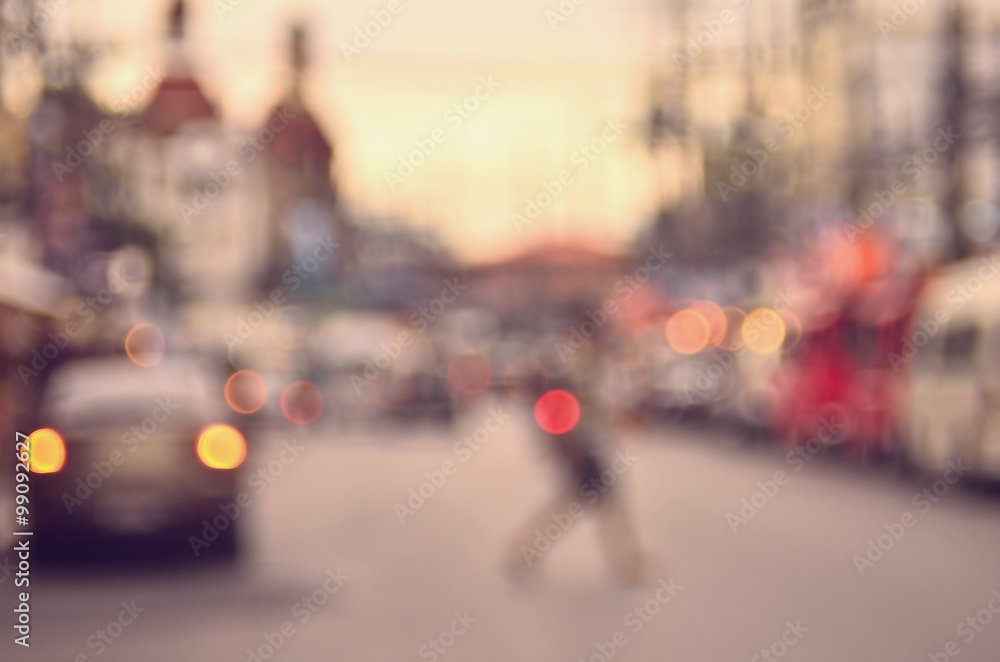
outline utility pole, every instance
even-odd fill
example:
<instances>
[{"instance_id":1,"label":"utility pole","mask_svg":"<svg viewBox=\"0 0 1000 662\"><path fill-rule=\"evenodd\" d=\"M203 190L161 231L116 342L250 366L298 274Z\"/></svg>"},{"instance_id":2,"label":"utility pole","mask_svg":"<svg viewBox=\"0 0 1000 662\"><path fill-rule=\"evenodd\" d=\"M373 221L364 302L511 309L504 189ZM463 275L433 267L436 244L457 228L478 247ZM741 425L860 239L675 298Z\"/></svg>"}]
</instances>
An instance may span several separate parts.
<instances>
[{"instance_id":1,"label":"utility pole","mask_svg":"<svg viewBox=\"0 0 1000 662\"><path fill-rule=\"evenodd\" d=\"M950 0L943 38L944 62L943 77L941 82L940 95L943 105L944 127L953 127L955 132L964 135L966 131L967 108L969 104L969 92L966 80L966 61L965 44L967 36L966 16L961 0ZM942 200L945 217L950 225L953 239L953 259L968 258L973 252L973 247L961 228L961 216L966 196L966 175L964 165L964 141L960 138L956 144L942 154L946 189Z\"/></svg>"},{"instance_id":2,"label":"utility pole","mask_svg":"<svg viewBox=\"0 0 1000 662\"><path fill-rule=\"evenodd\" d=\"M674 55L684 54L688 6L690 0L651 0L650 16L651 48L653 60L652 66L651 95L646 139L648 148L655 161L660 147L667 142L673 141L682 153L681 161L686 163L689 152L687 148L688 133L687 98L689 64L679 64ZM661 14L657 6L660 2L668 3L672 10L675 33L673 56L658 49L659 40L654 37L662 27L660 23ZM661 166L657 166L657 178L660 213L664 212L667 206L665 185ZM668 75L669 67L674 67Z\"/></svg>"}]
</instances>

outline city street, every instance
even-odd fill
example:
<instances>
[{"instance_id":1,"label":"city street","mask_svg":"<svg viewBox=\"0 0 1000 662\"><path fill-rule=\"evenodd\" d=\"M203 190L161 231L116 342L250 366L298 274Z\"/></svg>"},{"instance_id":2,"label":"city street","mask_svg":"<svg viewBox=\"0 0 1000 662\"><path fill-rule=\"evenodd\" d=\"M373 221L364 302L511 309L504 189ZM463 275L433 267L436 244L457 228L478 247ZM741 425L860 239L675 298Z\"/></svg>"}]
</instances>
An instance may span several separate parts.
<instances>
[{"instance_id":1,"label":"city street","mask_svg":"<svg viewBox=\"0 0 1000 662\"><path fill-rule=\"evenodd\" d=\"M1000 662L1000 376L1000 206L1000 0L549 1L263 0L256 2L0 0L0 434L0 662L662 662Z\"/></svg>"},{"instance_id":2,"label":"city street","mask_svg":"<svg viewBox=\"0 0 1000 662\"><path fill-rule=\"evenodd\" d=\"M541 506L554 485L526 413L506 401L485 403L461 415L453 428L400 426L341 432L337 426L277 430L248 462L248 473L279 459L283 441L296 440L303 450L269 482L240 517L248 550L234 567L201 559L175 568L128 572L33 569L31 650L12 645L11 578L3 577L4 660L244 661L258 659L293 660L357 660L458 659L486 661L615 660L947 660L992 662L1000 645L1000 627L988 605L999 611L1000 579L1000 501L958 484L934 499L915 495L934 481L911 481L819 457L792 463L776 448L743 446L729 434L670 428L631 430L620 440L636 460L622 477L650 566L647 585L622 589L604 567L593 522L587 521L547 554L539 580L519 585L506 580L498 560L518 523ZM454 453L453 444L487 420L496 406L509 419L473 452ZM441 485L399 521L411 493L432 478ZM739 513L742 499L761 508Z\"/></svg>"}]
</instances>

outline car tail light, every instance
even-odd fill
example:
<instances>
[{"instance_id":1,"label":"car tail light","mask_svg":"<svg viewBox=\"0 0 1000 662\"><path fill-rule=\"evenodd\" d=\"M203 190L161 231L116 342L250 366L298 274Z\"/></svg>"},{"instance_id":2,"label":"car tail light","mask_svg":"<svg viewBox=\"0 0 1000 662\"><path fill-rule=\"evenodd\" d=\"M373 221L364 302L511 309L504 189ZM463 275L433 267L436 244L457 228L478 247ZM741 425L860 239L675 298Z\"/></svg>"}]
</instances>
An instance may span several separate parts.
<instances>
[{"instance_id":1,"label":"car tail light","mask_svg":"<svg viewBox=\"0 0 1000 662\"><path fill-rule=\"evenodd\" d=\"M202 463L211 468L218 469L232 469L238 467L246 457L246 444L243 435L233 427L223 424L215 424L203 429L198 438L196 448L198 456Z\"/></svg>"},{"instance_id":2,"label":"car tail light","mask_svg":"<svg viewBox=\"0 0 1000 662\"><path fill-rule=\"evenodd\" d=\"M44 428L35 431L30 434L27 442L29 459L27 465L30 471L41 474L58 472L64 465L66 457L66 449L64 441L54 429Z\"/></svg>"}]
</instances>

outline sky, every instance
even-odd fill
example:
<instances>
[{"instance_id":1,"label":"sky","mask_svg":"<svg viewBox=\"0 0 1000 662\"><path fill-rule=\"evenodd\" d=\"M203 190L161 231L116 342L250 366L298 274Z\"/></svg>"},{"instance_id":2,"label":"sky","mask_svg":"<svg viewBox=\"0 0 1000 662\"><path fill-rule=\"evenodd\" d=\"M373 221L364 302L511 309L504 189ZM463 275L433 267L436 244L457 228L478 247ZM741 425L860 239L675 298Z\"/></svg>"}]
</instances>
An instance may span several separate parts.
<instances>
[{"instance_id":1,"label":"sky","mask_svg":"<svg viewBox=\"0 0 1000 662\"><path fill-rule=\"evenodd\" d=\"M676 32L666 17L661 24L649 21L649 8L660 0L203 0L190 3L189 40L197 77L231 129L251 131L263 122L291 85L288 39L293 22L307 25L312 64L305 85L306 102L335 147L335 178L344 203L358 217L389 216L436 230L461 261L495 260L549 239L586 241L613 250L622 248L649 222L658 201L654 170L642 136L653 62L662 63ZM96 64L91 86L95 96L106 103L135 88L150 66L164 60L165 21L172 0L55 0L61 8L47 29L110 45L109 54ZM940 19L932 4L906 19L903 31L878 41L884 53L907 55L883 73L887 105L904 98L908 81L927 65L913 69L912 45L920 52ZM711 79L716 87L701 91L691 101L694 120L726 127L743 94L737 79ZM745 17L761 29L776 5L748 0L704 0L691 6L709 20L728 8L741 18L726 37L739 42ZM964 0L977 14L976 27L1000 30L1000 19L991 0ZM399 162L436 134L439 140L413 173L404 177ZM878 33L877 19L891 17L895 0L870 0L871 33ZM674 183L698 177L667 158L666 167ZM7 66L6 85L28 89L17 66ZM531 200L540 205L551 191L553 200L535 219L527 218ZM482 80L495 81L495 88L481 100L471 98ZM458 120L448 110L465 100L477 107ZM592 160L579 154L595 140L603 152ZM620 129L612 141L597 140L609 122ZM794 24L794 0L784 0L785 24ZM354 39L367 28L372 35L368 44Z\"/></svg>"},{"instance_id":2,"label":"sky","mask_svg":"<svg viewBox=\"0 0 1000 662\"><path fill-rule=\"evenodd\" d=\"M307 25L312 65L305 83L307 105L335 145L335 174L345 204L364 215L393 216L436 230L461 260L473 262L496 259L551 238L595 243L612 250L623 247L650 218L654 203L653 180L641 133L648 87L648 36L642 24L641 0L564 2L574 12L555 24L560 0L393 0L383 0L293 1L265 0L209 0L192 4L188 26L197 77L231 126L250 128L264 120L289 87L288 34L296 19ZM95 95L107 103L133 88L149 66L162 60L164 21L170 2L131 3L124 0L76 0L66 11L69 30L83 39L97 39L113 45L112 54L96 64L92 86ZM438 143L411 175L388 183L387 173L400 174L400 157L408 157L421 139L427 152L437 130ZM554 199L529 225L512 221L512 214L525 215L529 198L544 204L547 183ZM380 15L384 24L366 46L355 34ZM470 110L461 115L448 109L463 101ZM594 141L602 154L580 152Z\"/></svg>"}]
</instances>

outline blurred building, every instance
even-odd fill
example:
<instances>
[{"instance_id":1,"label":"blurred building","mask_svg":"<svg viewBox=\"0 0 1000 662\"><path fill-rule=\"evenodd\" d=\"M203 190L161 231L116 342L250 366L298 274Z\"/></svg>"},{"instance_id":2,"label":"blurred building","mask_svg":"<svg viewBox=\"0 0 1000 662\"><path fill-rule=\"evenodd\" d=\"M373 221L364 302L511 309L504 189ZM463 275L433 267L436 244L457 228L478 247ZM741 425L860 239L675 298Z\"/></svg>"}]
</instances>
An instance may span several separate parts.
<instances>
[{"instance_id":1,"label":"blurred building","mask_svg":"<svg viewBox=\"0 0 1000 662\"><path fill-rule=\"evenodd\" d=\"M85 269L87 253L98 248L98 238L94 232L96 218L92 190L101 170L105 152L102 146L87 137L87 132L97 128L104 115L82 88L82 66L87 60L81 58L82 53L65 53L44 59L44 88L28 123L29 153L26 165L26 184L21 202L23 210L32 220L32 229L41 248L42 260L47 267L72 278L80 277Z\"/></svg>"},{"instance_id":2,"label":"blurred building","mask_svg":"<svg viewBox=\"0 0 1000 662\"><path fill-rule=\"evenodd\" d=\"M421 228L416 228L399 219L367 216L354 213L343 226L344 238L346 301L352 305L364 308L375 307L410 309L418 302L436 297L442 289L444 279L455 276L459 272L455 261L435 233Z\"/></svg>"},{"instance_id":3,"label":"blurred building","mask_svg":"<svg viewBox=\"0 0 1000 662\"><path fill-rule=\"evenodd\" d=\"M1000 38L1000 6L977 0L903 4L882 0L790 0L765 4L722 2L691 3L653 0L649 18L662 26L656 33L649 129L650 147L660 172L662 212L654 219L653 235L672 242L694 261L723 261L766 253L775 242L792 245L821 226L839 227L854 220L896 182L905 189L874 224L924 261L995 249L1000 222L996 109L1000 95L995 60ZM939 131L951 126L963 139L932 154Z\"/></svg>"},{"instance_id":4,"label":"blurred building","mask_svg":"<svg viewBox=\"0 0 1000 662\"><path fill-rule=\"evenodd\" d=\"M206 96L196 79L186 50L184 1L180 0L171 7L169 35L163 65L164 77L157 85L132 130L118 134L127 141L117 154L128 163L126 194L133 205L131 222L151 228L159 240L158 255L164 279L181 299L196 299L207 303L249 296L255 284L267 249L266 217L259 206L251 203L255 191L260 191L260 175L253 163L242 163L213 103Z\"/></svg>"},{"instance_id":5,"label":"blurred building","mask_svg":"<svg viewBox=\"0 0 1000 662\"><path fill-rule=\"evenodd\" d=\"M304 97L303 81L308 62L304 27L292 29L291 47L292 83L284 98L268 115L268 125L260 130L274 130L273 142L264 154L270 209L268 229L269 275L272 284L280 285L280 275L292 264L296 264L312 253L317 238L331 237L333 242L342 247L346 237L332 172L334 150L332 143L308 109ZM315 278L310 280L311 289L326 289L338 280L346 256L344 250L337 250L321 264Z\"/></svg>"},{"instance_id":6,"label":"blurred building","mask_svg":"<svg viewBox=\"0 0 1000 662\"><path fill-rule=\"evenodd\" d=\"M521 319L530 325L542 317L559 313L568 305L578 304L598 309L606 299L618 297L621 293L615 291L615 284L624 274L625 262L622 257L580 245L570 244L541 245L503 262L468 269L461 277L470 285L470 303L487 308L506 318Z\"/></svg>"}]
</instances>

